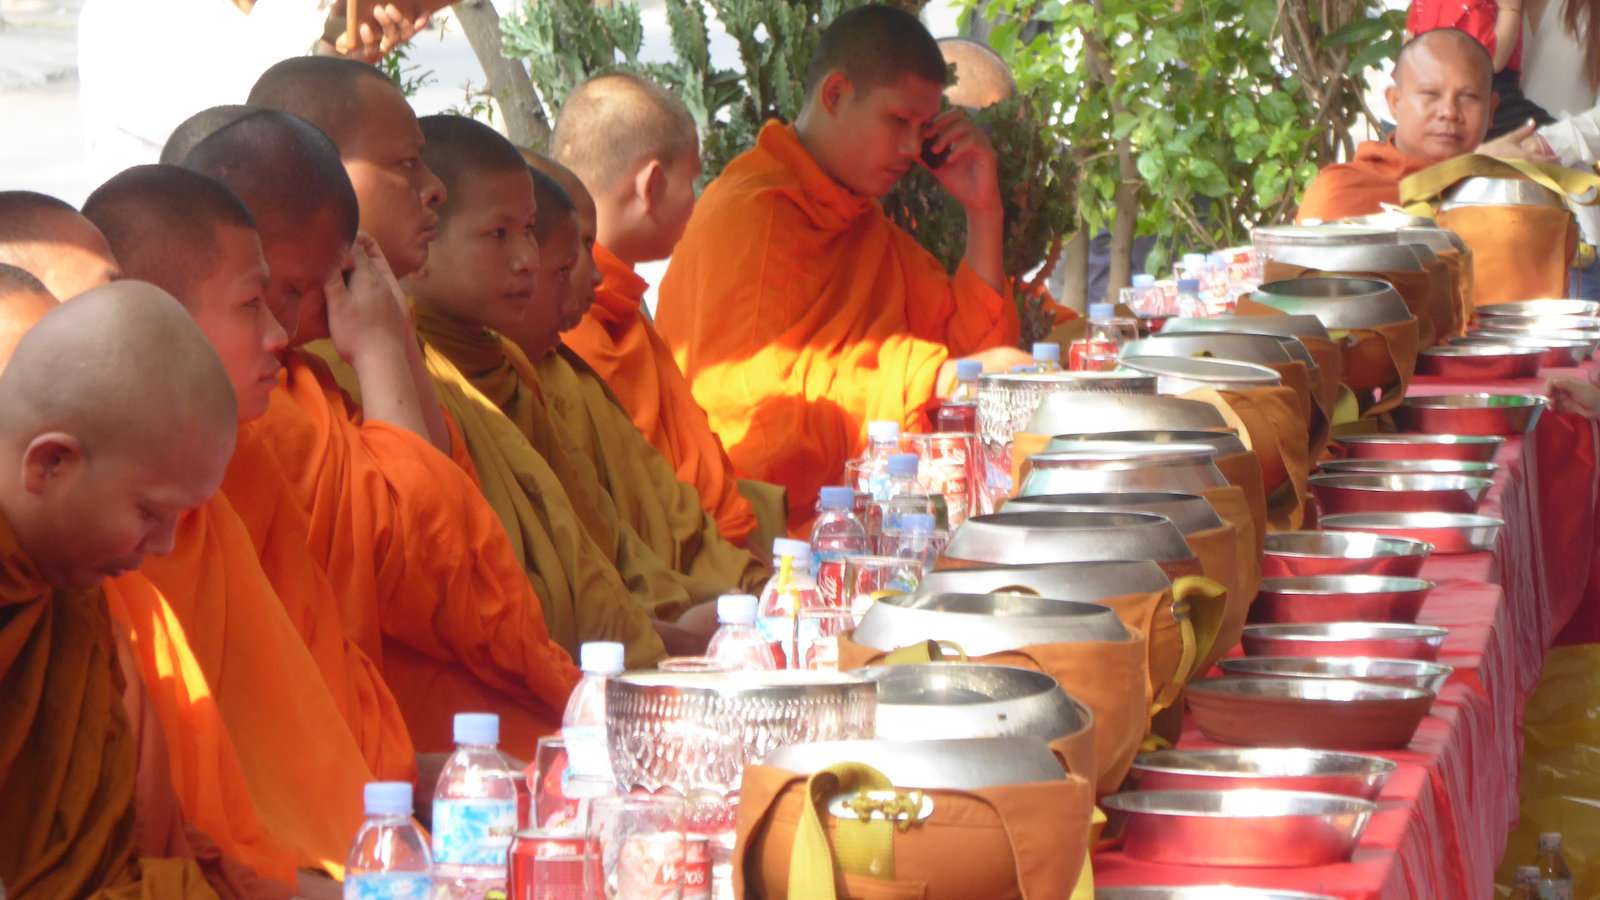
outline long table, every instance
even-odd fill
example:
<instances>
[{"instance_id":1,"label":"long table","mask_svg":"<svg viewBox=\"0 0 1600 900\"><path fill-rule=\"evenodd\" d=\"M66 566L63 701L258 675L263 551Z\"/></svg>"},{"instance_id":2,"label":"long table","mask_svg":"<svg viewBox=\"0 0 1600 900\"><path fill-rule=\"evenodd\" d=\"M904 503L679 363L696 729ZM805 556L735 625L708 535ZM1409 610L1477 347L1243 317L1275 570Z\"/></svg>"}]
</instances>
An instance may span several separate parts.
<instances>
[{"instance_id":1,"label":"long table","mask_svg":"<svg viewBox=\"0 0 1600 900\"><path fill-rule=\"evenodd\" d=\"M1419 622L1450 628L1440 659L1456 669L1406 750L1381 754L1400 764L1380 796L1377 810L1350 861L1322 867L1266 869L1171 866L1134 860L1118 850L1096 853L1094 863L1097 886L1224 884L1289 889L1352 898L1492 898L1494 874L1517 816L1522 709L1535 687L1549 646L1579 607L1599 566L1593 566L1600 470L1595 464L1600 435L1592 421L1547 410L1532 434L1507 439L1496 457L1501 467L1480 512L1506 520L1494 552L1431 557L1421 575L1438 583L1424 605ZM1408 393L1415 396L1468 392L1543 393L1548 376L1586 376L1586 370L1545 370L1538 379L1477 385L1418 378ZM1189 721L1178 744L1186 748L1213 747Z\"/></svg>"}]
</instances>

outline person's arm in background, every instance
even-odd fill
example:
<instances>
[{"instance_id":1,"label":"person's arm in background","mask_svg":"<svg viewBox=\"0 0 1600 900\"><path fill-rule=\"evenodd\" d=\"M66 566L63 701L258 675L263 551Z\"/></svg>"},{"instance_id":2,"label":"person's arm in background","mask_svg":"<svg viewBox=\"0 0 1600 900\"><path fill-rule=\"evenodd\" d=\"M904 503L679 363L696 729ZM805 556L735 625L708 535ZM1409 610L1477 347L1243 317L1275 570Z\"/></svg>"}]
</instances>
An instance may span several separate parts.
<instances>
[{"instance_id":1,"label":"person's arm in background","mask_svg":"<svg viewBox=\"0 0 1600 900\"><path fill-rule=\"evenodd\" d=\"M1521 40L1522 26L1522 15L1521 0L1500 0L1494 27L1494 44L1492 48L1493 67L1496 73L1502 71L1509 62Z\"/></svg>"}]
</instances>

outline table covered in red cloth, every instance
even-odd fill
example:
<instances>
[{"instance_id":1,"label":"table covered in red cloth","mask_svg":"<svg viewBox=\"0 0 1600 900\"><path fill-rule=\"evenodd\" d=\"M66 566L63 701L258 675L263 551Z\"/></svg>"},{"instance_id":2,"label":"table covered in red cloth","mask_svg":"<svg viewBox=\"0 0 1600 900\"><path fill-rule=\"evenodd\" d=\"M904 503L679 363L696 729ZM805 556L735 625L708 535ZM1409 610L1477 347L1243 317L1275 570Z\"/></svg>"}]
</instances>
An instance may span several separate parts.
<instances>
[{"instance_id":1,"label":"table covered in red cloth","mask_svg":"<svg viewBox=\"0 0 1600 900\"><path fill-rule=\"evenodd\" d=\"M1496 458L1501 467L1481 513L1505 519L1494 553L1432 556L1421 573L1438 584L1424 605L1420 622L1451 628L1440 658L1456 670L1407 749L1383 754L1401 764L1381 794L1377 811L1350 861L1325 867L1261 869L1171 866L1134 860L1117 850L1095 854L1096 886L1224 884L1297 890L1353 898L1487 898L1493 896L1493 877L1517 814L1522 709L1537 683L1546 652L1584 600L1593 574L1600 595L1600 565L1590 565L1596 552L1597 430L1592 421L1547 411L1531 435L1508 438ZM1579 370L1546 370L1537 380L1472 385L1419 377L1409 392L1413 396L1468 392L1543 393L1546 378L1554 375L1584 376ZM1212 746L1189 721L1179 744L1187 749Z\"/></svg>"}]
</instances>

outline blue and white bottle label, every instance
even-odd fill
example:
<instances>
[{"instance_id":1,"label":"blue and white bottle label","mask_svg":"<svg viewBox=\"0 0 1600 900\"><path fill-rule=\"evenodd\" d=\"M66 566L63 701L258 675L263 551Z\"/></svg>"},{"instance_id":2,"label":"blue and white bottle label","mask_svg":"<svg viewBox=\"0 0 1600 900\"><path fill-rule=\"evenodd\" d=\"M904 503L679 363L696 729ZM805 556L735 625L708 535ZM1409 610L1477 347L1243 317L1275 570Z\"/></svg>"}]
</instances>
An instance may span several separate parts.
<instances>
[{"instance_id":1,"label":"blue and white bottle label","mask_svg":"<svg viewBox=\"0 0 1600 900\"><path fill-rule=\"evenodd\" d=\"M505 866L510 845L517 829L517 811L515 802L506 800L434 800L432 846L435 863Z\"/></svg>"},{"instance_id":2,"label":"blue and white bottle label","mask_svg":"<svg viewBox=\"0 0 1600 900\"><path fill-rule=\"evenodd\" d=\"M408 872L380 872L348 876L344 884L344 900L428 900L431 888L431 879L427 874Z\"/></svg>"}]
</instances>

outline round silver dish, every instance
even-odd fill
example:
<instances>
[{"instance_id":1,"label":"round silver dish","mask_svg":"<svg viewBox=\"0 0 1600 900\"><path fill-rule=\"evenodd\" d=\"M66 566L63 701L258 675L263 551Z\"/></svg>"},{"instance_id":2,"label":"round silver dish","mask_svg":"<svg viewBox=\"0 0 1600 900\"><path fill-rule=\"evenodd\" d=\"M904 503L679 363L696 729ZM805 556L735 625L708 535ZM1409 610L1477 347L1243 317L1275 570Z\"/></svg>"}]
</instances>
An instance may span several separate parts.
<instances>
[{"instance_id":1,"label":"round silver dish","mask_svg":"<svg viewBox=\"0 0 1600 900\"><path fill-rule=\"evenodd\" d=\"M1540 365L1544 367L1574 367L1593 355L1595 342L1543 337L1488 333L1475 331L1463 336L1450 338L1451 345L1473 347L1496 346L1535 350L1540 351Z\"/></svg>"},{"instance_id":2,"label":"round silver dish","mask_svg":"<svg viewBox=\"0 0 1600 900\"><path fill-rule=\"evenodd\" d=\"M1123 348L1122 355L1130 357L1210 357L1261 364L1285 364L1295 360L1283 344L1294 339L1273 336L1213 331L1189 333L1164 333L1131 342Z\"/></svg>"},{"instance_id":3,"label":"round silver dish","mask_svg":"<svg viewBox=\"0 0 1600 900\"><path fill-rule=\"evenodd\" d=\"M1193 559L1193 554L1177 527L1165 517L1139 513L1070 512L1066 513L1005 513L971 517L956 530L945 550L946 558L993 565L1018 565L1073 561L1146 559L1164 563Z\"/></svg>"},{"instance_id":4,"label":"round silver dish","mask_svg":"<svg viewBox=\"0 0 1600 900\"><path fill-rule=\"evenodd\" d=\"M1536 318L1552 316L1574 316L1600 318L1600 302L1577 299L1548 298L1493 304L1477 307L1476 312L1481 318Z\"/></svg>"},{"instance_id":5,"label":"round silver dish","mask_svg":"<svg viewBox=\"0 0 1600 900\"><path fill-rule=\"evenodd\" d=\"M1133 561L1089 561L951 569L926 573L917 590L918 595L957 593L1012 593L1090 602L1106 597L1137 593L1152 593L1168 589L1171 582L1155 562L1147 560Z\"/></svg>"},{"instance_id":6,"label":"round silver dish","mask_svg":"<svg viewBox=\"0 0 1600 900\"><path fill-rule=\"evenodd\" d=\"M1111 609L1097 604L1018 594L969 594L892 595L870 605L851 638L862 646L885 652L931 640L955 642L969 656L984 656L1036 644L1125 640L1129 632Z\"/></svg>"},{"instance_id":7,"label":"round silver dish","mask_svg":"<svg viewBox=\"0 0 1600 900\"><path fill-rule=\"evenodd\" d=\"M1498 380L1530 378L1538 374L1543 355L1543 350L1518 348L1504 345L1466 345L1453 344L1428 348L1419 354L1416 371L1418 375L1455 379L1481 379Z\"/></svg>"},{"instance_id":8,"label":"round silver dish","mask_svg":"<svg viewBox=\"0 0 1600 900\"><path fill-rule=\"evenodd\" d=\"M1076 442L1065 448L1029 456L1030 469L1017 494L1023 497L1046 494L1141 491L1172 491L1198 493L1228 484L1214 460L1216 449L1208 444L1170 444L1134 441L1104 441L1096 439Z\"/></svg>"},{"instance_id":9,"label":"round silver dish","mask_svg":"<svg viewBox=\"0 0 1600 900\"><path fill-rule=\"evenodd\" d=\"M1173 522L1184 535L1222 527L1223 521L1208 501L1199 495L1173 492L1118 492L1114 493L1080 493L1028 496L1007 501L1001 512L1107 511L1112 512L1142 512L1165 516Z\"/></svg>"},{"instance_id":10,"label":"round silver dish","mask_svg":"<svg viewBox=\"0 0 1600 900\"><path fill-rule=\"evenodd\" d=\"M669 788L686 795L696 789L725 795L738 790L745 765L761 762L776 748L803 742L864 738L873 734L876 687L872 681L855 676L804 670L722 673L639 672L621 675L606 682L609 750L619 787L654 792Z\"/></svg>"},{"instance_id":11,"label":"round silver dish","mask_svg":"<svg viewBox=\"0 0 1600 900\"><path fill-rule=\"evenodd\" d=\"M1316 276L1265 283L1260 286L1252 298L1258 302L1286 313L1315 316L1329 331L1359 328L1370 328L1407 321L1413 317L1403 298L1388 282L1373 279Z\"/></svg>"},{"instance_id":12,"label":"round silver dish","mask_svg":"<svg viewBox=\"0 0 1600 900\"><path fill-rule=\"evenodd\" d=\"M935 740L989 737L1033 737L1047 742L1088 732L1093 726L1093 712L1063 691L1054 678L1037 671L1003 666L934 663L915 665L876 666L853 672L878 684L876 739L896 741Z\"/></svg>"},{"instance_id":13,"label":"round silver dish","mask_svg":"<svg viewBox=\"0 0 1600 900\"><path fill-rule=\"evenodd\" d=\"M1257 597L1250 610L1251 621L1262 623L1304 624L1346 621L1414 623L1434 583L1420 578L1358 574L1309 576L1271 577L1261 579Z\"/></svg>"},{"instance_id":14,"label":"round silver dish","mask_svg":"<svg viewBox=\"0 0 1600 900\"><path fill-rule=\"evenodd\" d=\"M1525 434L1534 428L1547 403L1544 397L1533 395L1471 393L1407 398L1392 413L1400 430L1434 434L1483 435L1499 436Z\"/></svg>"},{"instance_id":15,"label":"round silver dish","mask_svg":"<svg viewBox=\"0 0 1600 900\"><path fill-rule=\"evenodd\" d=\"M1229 426L1219 411L1208 403L1167 396L1082 394L1074 396L1065 394L1046 396L1027 425L1026 432L1042 435L1094 431L1122 431L1135 429L1227 430Z\"/></svg>"},{"instance_id":16,"label":"round silver dish","mask_svg":"<svg viewBox=\"0 0 1600 900\"><path fill-rule=\"evenodd\" d=\"M1122 367L1157 377L1157 392L1164 394L1175 395L1203 389L1239 390L1281 385L1281 376L1270 368L1249 362L1211 358L1132 356L1125 356L1120 359Z\"/></svg>"},{"instance_id":17,"label":"round silver dish","mask_svg":"<svg viewBox=\"0 0 1600 900\"><path fill-rule=\"evenodd\" d=\"M799 743L779 747L766 759L766 764L807 775L833 765L846 762L866 764L887 776L894 785L908 788L968 790L1015 784L1027 784L1062 779L1065 770L1043 741L1036 738L1004 737L925 741L856 740Z\"/></svg>"},{"instance_id":18,"label":"round silver dish","mask_svg":"<svg viewBox=\"0 0 1600 900\"><path fill-rule=\"evenodd\" d=\"M1206 318L1173 317L1167 320L1160 331L1161 335L1217 331L1258 334L1269 334L1287 337L1307 337L1330 339L1329 332L1319 319L1311 315L1258 315L1252 316L1225 315Z\"/></svg>"},{"instance_id":19,"label":"round silver dish","mask_svg":"<svg viewBox=\"0 0 1600 900\"><path fill-rule=\"evenodd\" d=\"M1442 690L1454 670L1450 665L1420 660L1367 657L1239 657L1219 661L1218 666L1225 674L1276 678L1349 679L1429 691L1436 695Z\"/></svg>"},{"instance_id":20,"label":"round silver dish","mask_svg":"<svg viewBox=\"0 0 1600 900\"><path fill-rule=\"evenodd\" d=\"M1268 577L1365 574L1415 577L1434 548L1431 544L1421 541L1360 532L1292 531L1266 535L1262 574Z\"/></svg>"},{"instance_id":21,"label":"round silver dish","mask_svg":"<svg viewBox=\"0 0 1600 900\"><path fill-rule=\"evenodd\" d=\"M1331 531L1361 531L1420 540L1432 544L1437 552L1443 554L1486 552L1493 549L1498 532L1504 524L1503 520L1489 516L1446 513L1354 513L1339 515L1323 516L1318 523L1321 528Z\"/></svg>"},{"instance_id":22,"label":"round silver dish","mask_svg":"<svg viewBox=\"0 0 1600 900\"><path fill-rule=\"evenodd\" d=\"M1357 656L1435 661L1448 632L1447 628L1410 624L1347 621L1315 624L1261 624L1244 626L1241 642L1246 655L1255 657L1276 656Z\"/></svg>"},{"instance_id":23,"label":"round silver dish","mask_svg":"<svg viewBox=\"0 0 1600 900\"><path fill-rule=\"evenodd\" d=\"M1322 461L1319 465L1319 471L1327 473L1356 473L1406 475L1457 475L1478 478L1492 478L1499 469L1497 463L1442 459L1343 459Z\"/></svg>"},{"instance_id":24,"label":"round silver dish","mask_svg":"<svg viewBox=\"0 0 1600 900\"><path fill-rule=\"evenodd\" d=\"M1178 429L1145 429L1114 432L1057 434L1046 444L1044 452L1052 452L1072 449L1086 441L1121 441L1158 444L1204 444L1212 447L1218 456L1238 455L1248 452L1242 440L1233 431Z\"/></svg>"},{"instance_id":25,"label":"round silver dish","mask_svg":"<svg viewBox=\"0 0 1600 900\"><path fill-rule=\"evenodd\" d=\"M1373 223L1294 224L1261 226L1251 229L1252 244L1263 259L1272 259L1276 250L1286 247L1307 247L1316 248L1334 245L1395 245L1398 241L1397 226Z\"/></svg>"},{"instance_id":26,"label":"round silver dish","mask_svg":"<svg viewBox=\"0 0 1600 900\"><path fill-rule=\"evenodd\" d=\"M1336 795L1294 791L1254 790L1226 790L1222 791L1140 791L1104 797L1101 804L1121 825L1124 852L1136 859L1175 865L1271 867L1323 865L1348 859L1376 807L1370 801Z\"/></svg>"},{"instance_id":27,"label":"round silver dish","mask_svg":"<svg viewBox=\"0 0 1600 900\"><path fill-rule=\"evenodd\" d=\"M1270 789L1310 791L1376 800L1387 778L1398 768L1396 763L1380 757L1344 752L1298 748L1230 748L1203 750L1168 750L1139 754L1130 773L1140 790L1193 790Z\"/></svg>"},{"instance_id":28,"label":"round silver dish","mask_svg":"<svg viewBox=\"0 0 1600 900\"><path fill-rule=\"evenodd\" d=\"M1474 513L1493 484L1492 479L1451 475L1353 473L1325 473L1309 476L1307 482L1322 512L1329 514L1375 512L1429 512Z\"/></svg>"},{"instance_id":29,"label":"round silver dish","mask_svg":"<svg viewBox=\"0 0 1600 900\"><path fill-rule=\"evenodd\" d=\"M1321 247L1311 246L1291 246L1275 249L1268 259L1284 264L1326 272L1423 272L1427 263L1437 260L1429 246L1417 243L1396 243L1388 245L1346 244Z\"/></svg>"},{"instance_id":30,"label":"round silver dish","mask_svg":"<svg viewBox=\"0 0 1600 900\"><path fill-rule=\"evenodd\" d=\"M1489 435L1427 434L1373 434L1341 436L1336 440L1353 458L1372 459L1457 459L1484 462L1492 460L1504 441L1504 437Z\"/></svg>"}]
</instances>

